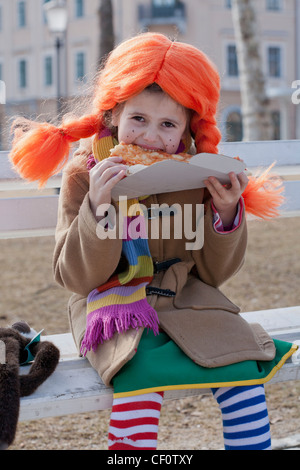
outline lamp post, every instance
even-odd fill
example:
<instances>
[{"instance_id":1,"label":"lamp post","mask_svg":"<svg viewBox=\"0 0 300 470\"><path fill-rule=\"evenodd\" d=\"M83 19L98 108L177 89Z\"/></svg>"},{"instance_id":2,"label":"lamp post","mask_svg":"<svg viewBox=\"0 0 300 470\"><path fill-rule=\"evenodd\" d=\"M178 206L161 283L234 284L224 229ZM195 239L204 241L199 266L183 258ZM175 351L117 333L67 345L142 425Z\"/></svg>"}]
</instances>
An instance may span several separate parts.
<instances>
[{"instance_id":1,"label":"lamp post","mask_svg":"<svg viewBox=\"0 0 300 470\"><path fill-rule=\"evenodd\" d=\"M57 108L58 116L60 116L62 110L61 101L61 78L60 55L61 49L64 44L63 38L67 28L67 24L68 18L66 4L64 0L52 0L44 4L44 10L46 15L48 27L51 34L55 35L55 41L57 64Z\"/></svg>"}]
</instances>

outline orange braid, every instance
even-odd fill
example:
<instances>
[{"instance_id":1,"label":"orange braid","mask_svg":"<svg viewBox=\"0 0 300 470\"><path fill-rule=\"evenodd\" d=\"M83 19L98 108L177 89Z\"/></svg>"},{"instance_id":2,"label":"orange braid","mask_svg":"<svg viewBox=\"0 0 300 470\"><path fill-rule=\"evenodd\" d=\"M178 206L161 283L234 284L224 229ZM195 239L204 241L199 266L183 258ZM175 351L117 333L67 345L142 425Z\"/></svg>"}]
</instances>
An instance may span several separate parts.
<instances>
[{"instance_id":1,"label":"orange braid","mask_svg":"<svg viewBox=\"0 0 300 470\"><path fill-rule=\"evenodd\" d=\"M22 177L31 181L39 181L42 187L50 177L59 171L68 159L71 143L93 135L98 131L99 125L99 116L89 115L75 121L71 121L58 128L48 123L32 126L32 129L25 133L20 138L16 138L11 152L9 156L12 163L16 171L20 173Z\"/></svg>"},{"instance_id":2,"label":"orange braid","mask_svg":"<svg viewBox=\"0 0 300 470\"><path fill-rule=\"evenodd\" d=\"M202 152L215 154L218 153L218 146L221 139L221 133L216 124L216 120L212 118L211 122L200 118L198 114L194 114L191 120L190 126L192 131L194 135L197 152L200 153Z\"/></svg>"}]
</instances>

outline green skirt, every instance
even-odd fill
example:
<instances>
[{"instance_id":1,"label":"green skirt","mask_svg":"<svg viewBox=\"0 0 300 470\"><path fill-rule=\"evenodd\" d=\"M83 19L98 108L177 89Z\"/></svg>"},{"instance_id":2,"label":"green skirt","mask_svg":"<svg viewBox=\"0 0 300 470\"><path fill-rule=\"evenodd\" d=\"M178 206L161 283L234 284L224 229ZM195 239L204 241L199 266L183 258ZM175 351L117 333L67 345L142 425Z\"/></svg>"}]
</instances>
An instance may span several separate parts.
<instances>
[{"instance_id":1,"label":"green skirt","mask_svg":"<svg viewBox=\"0 0 300 470\"><path fill-rule=\"evenodd\" d=\"M297 345L279 340L274 340L276 351L275 358L271 361L245 361L217 368L206 368L197 364L182 351L166 333L162 332L156 336L150 331L144 330L136 355L113 377L114 396L115 398L148 393L158 391L185 389L206 388L264 384L272 378L290 356L297 350Z\"/></svg>"}]
</instances>

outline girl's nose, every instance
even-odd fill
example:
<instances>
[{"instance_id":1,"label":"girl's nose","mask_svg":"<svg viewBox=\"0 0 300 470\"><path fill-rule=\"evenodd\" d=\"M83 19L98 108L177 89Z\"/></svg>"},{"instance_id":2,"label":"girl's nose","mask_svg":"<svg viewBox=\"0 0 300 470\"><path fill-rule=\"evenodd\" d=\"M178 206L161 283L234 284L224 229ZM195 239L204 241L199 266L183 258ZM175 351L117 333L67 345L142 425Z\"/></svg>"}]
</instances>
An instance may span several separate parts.
<instances>
[{"instance_id":1,"label":"girl's nose","mask_svg":"<svg viewBox=\"0 0 300 470\"><path fill-rule=\"evenodd\" d=\"M144 139L149 142L153 142L156 141L157 137L157 133L155 128L153 127L155 126L148 126L144 133Z\"/></svg>"}]
</instances>

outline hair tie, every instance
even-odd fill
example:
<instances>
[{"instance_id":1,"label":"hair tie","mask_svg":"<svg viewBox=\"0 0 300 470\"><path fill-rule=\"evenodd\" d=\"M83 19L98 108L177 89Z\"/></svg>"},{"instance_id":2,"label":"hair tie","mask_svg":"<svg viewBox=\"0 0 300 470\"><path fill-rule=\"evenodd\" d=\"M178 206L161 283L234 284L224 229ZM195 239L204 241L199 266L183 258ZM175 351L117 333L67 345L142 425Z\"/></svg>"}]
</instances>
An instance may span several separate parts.
<instances>
[{"instance_id":1,"label":"hair tie","mask_svg":"<svg viewBox=\"0 0 300 470\"><path fill-rule=\"evenodd\" d=\"M64 139L66 141L71 143L76 141L77 139L72 138L67 132L62 129L58 129L59 131L59 132Z\"/></svg>"}]
</instances>

